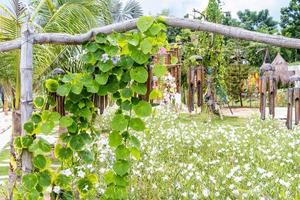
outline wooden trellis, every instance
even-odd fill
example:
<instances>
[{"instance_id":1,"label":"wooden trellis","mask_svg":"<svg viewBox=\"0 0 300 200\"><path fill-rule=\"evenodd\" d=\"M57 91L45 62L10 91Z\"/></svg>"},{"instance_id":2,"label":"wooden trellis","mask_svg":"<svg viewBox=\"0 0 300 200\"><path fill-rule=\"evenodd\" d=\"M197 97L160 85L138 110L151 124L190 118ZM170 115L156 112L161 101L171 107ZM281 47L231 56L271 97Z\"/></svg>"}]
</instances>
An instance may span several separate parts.
<instances>
[{"instance_id":1,"label":"wooden trellis","mask_svg":"<svg viewBox=\"0 0 300 200\"><path fill-rule=\"evenodd\" d=\"M172 48L164 54L158 54L154 56L153 61L154 64L160 63L161 60L163 60L163 64L168 68L168 70L173 77L175 78L176 84L176 91L177 93L181 93L181 66L182 66L181 62L181 58L179 50L179 48L176 48L174 47ZM178 62L179 63L173 64L172 63L172 57L176 58Z\"/></svg>"},{"instance_id":2,"label":"wooden trellis","mask_svg":"<svg viewBox=\"0 0 300 200\"><path fill-rule=\"evenodd\" d=\"M98 33L109 34L115 32L124 32L135 29L137 28L137 19L124 22L93 29L86 33L78 35L74 35L59 33L34 33L34 30L30 24L24 24L22 28L22 37L14 40L0 43L0 53L17 49L21 49L21 60L20 64L21 96L20 109L21 117L20 124L15 126L23 125L30 117L33 109L32 103L33 97L32 92L33 62L33 44L54 44L75 45L79 45L94 39ZM214 33L238 39L264 43L281 47L300 49L300 39L296 39L275 35L271 35L245 30L240 28L227 26L198 20L183 19L164 17L165 24L170 26L189 29L197 31L202 31ZM32 171L31 155L28 151L24 150L22 154L22 170L24 174ZM21 135L26 135L24 130L22 127ZM179 71L174 70L179 75Z\"/></svg>"}]
</instances>

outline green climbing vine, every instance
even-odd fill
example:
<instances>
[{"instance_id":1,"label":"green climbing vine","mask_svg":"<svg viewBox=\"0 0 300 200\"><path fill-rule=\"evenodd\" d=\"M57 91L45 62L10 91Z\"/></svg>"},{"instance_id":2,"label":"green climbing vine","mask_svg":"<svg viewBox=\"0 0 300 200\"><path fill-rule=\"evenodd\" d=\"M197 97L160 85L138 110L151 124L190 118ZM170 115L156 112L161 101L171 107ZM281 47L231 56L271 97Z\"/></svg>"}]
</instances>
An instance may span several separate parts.
<instances>
[{"instance_id":1,"label":"green climbing vine","mask_svg":"<svg viewBox=\"0 0 300 200\"><path fill-rule=\"evenodd\" d=\"M35 98L34 103L36 109L31 118L23 127L28 135L16 138L14 144L20 154L25 150L32 153L33 172L27 174L23 174L20 182L16 188L14 199L26 199L30 200L43 199L47 190L52 199L126 199L128 195L128 188L130 180L132 159L140 160L140 145L138 139L130 133L134 131L139 132L146 128L143 118L151 115L152 109L151 104L138 97L147 93L147 87L148 73L147 68L150 64L152 55L156 54L161 47L166 47L167 43L166 28L162 19L145 16L139 19L137 23L138 30L125 33L114 33L107 36L103 34L97 35L94 40L83 45L85 53L82 58L85 63L84 71L80 73L63 75L46 81L44 85L47 92L46 96ZM94 96L105 96L109 94L119 107L111 120L111 131L108 136L110 146L114 152L113 163L111 169L99 178L98 174L91 169L97 158L93 145L96 139L101 134L105 134L95 128L95 119L97 115L97 109L93 100ZM52 94L64 97L65 116L61 116L58 112L53 111L57 105ZM59 132L58 139L54 145L54 155L52 150L53 146L41 136L51 134ZM99 194L96 189L97 184L103 180L107 186L104 194ZM158 70L154 70L157 77L162 76L166 70L161 70L162 65L157 65ZM59 165L57 169L52 169L51 164Z\"/></svg>"}]
</instances>

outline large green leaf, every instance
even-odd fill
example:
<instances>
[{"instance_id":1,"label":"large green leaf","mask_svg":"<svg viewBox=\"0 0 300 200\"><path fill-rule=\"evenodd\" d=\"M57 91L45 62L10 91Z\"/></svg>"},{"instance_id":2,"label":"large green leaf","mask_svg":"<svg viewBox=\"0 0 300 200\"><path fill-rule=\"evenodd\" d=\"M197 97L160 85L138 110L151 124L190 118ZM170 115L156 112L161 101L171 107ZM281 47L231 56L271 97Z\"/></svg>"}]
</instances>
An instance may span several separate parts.
<instances>
[{"instance_id":1,"label":"large green leaf","mask_svg":"<svg viewBox=\"0 0 300 200\"><path fill-rule=\"evenodd\" d=\"M22 183L27 190L33 190L36 186L38 183L38 179L36 175L37 174L30 173L32 174L27 174L22 177Z\"/></svg>"},{"instance_id":2,"label":"large green leaf","mask_svg":"<svg viewBox=\"0 0 300 200\"><path fill-rule=\"evenodd\" d=\"M148 78L148 74L147 70L143 67L135 67L137 68L133 68L130 72L130 75L132 79L139 83L144 83L146 82Z\"/></svg>"},{"instance_id":3,"label":"large green leaf","mask_svg":"<svg viewBox=\"0 0 300 200\"><path fill-rule=\"evenodd\" d=\"M45 156L41 155L38 155L34 157L32 163L33 161L33 165L37 168L41 170L45 168L47 164L47 158L46 160Z\"/></svg>"},{"instance_id":4,"label":"large green leaf","mask_svg":"<svg viewBox=\"0 0 300 200\"><path fill-rule=\"evenodd\" d=\"M52 180L51 175L49 171L44 171L42 172L41 172L37 174L38 178L38 184L43 187L46 187L50 185Z\"/></svg>"},{"instance_id":5,"label":"large green leaf","mask_svg":"<svg viewBox=\"0 0 300 200\"><path fill-rule=\"evenodd\" d=\"M150 103L144 101L140 101L138 104L133 106L133 109L138 116L142 117L146 117L151 115L152 111L152 107Z\"/></svg>"},{"instance_id":6,"label":"large green leaf","mask_svg":"<svg viewBox=\"0 0 300 200\"><path fill-rule=\"evenodd\" d=\"M115 147L115 148L122 144L122 136L117 132L115 131L109 134L109 144L111 147Z\"/></svg>"},{"instance_id":7,"label":"large green leaf","mask_svg":"<svg viewBox=\"0 0 300 200\"><path fill-rule=\"evenodd\" d=\"M121 176L123 176L128 173L128 171L130 167L130 165L129 161L125 161L124 160L120 161L116 161L113 166L113 168L116 173L117 174Z\"/></svg>"},{"instance_id":8,"label":"large green leaf","mask_svg":"<svg viewBox=\"0 0 300 200\"><path fill-rule=\"evenodd\" d=\"M60 121L60 125L62 128L66 128L70 127L73 123L74 121L71 117L67 116L65 116L61 118Z\"/></svg>"},{"instance_id":9,"label":"large green leaf","mask_svg":"<svg viewBox=\"0 0 300 200\"><path fill-rule=\"evenodd\" d=\"M72 86L70 83L65 83L67 84L60 85L57 90L58 91L56 91L59 96L67 96L71 90Z\"/></svg>"},{"instance_id":10,"label":"large green leaf","mask_svg":"<svg viewBox=\"0 0 300 200\"><path fill-rule=\"evenodd\" d=\"M144 131L145 129L145 125L144 121L139 118L133 118L130 120L130 124L129 124L132 129L136 131Z\"/></svg>"},{"instance_id":11,"label":"large green leaf","mask_svg":"<svg viewBox=\"0 0 300 200\"><path fill-rule=\"evenodd\" d=\"M142 32L146 32L152 25L154 22L154 18L150 16L143 16L141 17L140 17L137 23L137 25L138 29Z\"/></svg>"},{"instance_id":12,"label":"large green leaf","mask_svg":"<svg viewBox=\"0 0 300 200\"><path fill-rule=\"evenodd\" d=\"M111 123L112 129L118 131L122 131L126 129L128 125L128 121L125 117L124 115L120 114L116 114L113 118Z\"/></svg>"},{"instance_id":13,"label":"large green leaf","mask_svg":"<svg viewBox=\"0 0 300 200\"><path fill-rule=\"evenodd\" d=\"M152 44L152 40L150 38L146 38L141 42L140 46L142 50L143 53L147 55L147 54L151 53L153 45Z\"/></svg>"}]
</instances>

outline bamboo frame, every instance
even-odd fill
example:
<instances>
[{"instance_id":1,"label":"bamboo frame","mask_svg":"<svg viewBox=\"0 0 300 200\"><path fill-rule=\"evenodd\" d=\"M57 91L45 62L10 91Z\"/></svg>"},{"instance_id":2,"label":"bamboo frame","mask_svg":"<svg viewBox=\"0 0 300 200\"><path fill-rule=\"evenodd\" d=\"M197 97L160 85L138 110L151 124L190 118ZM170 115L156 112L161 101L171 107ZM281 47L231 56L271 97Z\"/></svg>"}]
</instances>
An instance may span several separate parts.
<instances>
[{"instance_id":1,"label":"bamboo frame","mask_svg":"<svg viewBox=\"0 0 300 200\"><path fill-rule=\"evenodd\" d=\"M16 49L21 49L21 61L20 65L21 79L21 126L28 120L32 113L32 82L33 60L33 44L61 44L78 45L93 39L98 33L109 34L115 32L124 32L132 30L136 28L138 19L135 19L124 22L93 29L86 33L78 35L74 35L58 33L44 33L34 34L32 27L28 24L23 25L22 30L22 37L14 40L0 43L0 52L10 51ZM233 27L197 20L164 17L162 20L169 26L191 29L191 30L202 31L220 34L226 36L239 39L258 42L272 45L282 47L300 49L300 39L289 38L275 35L271 35L245 30L241 28ZM22 158L22 171L25 173L31 172L32 168L31 160L31 156L28 151L24 151ZM105 106L108 102L106 96L105 98ZM22 130L22 135L26 135L23 129ZM178 70L177 74L179 74Z\"/></svg>"}]
</instances>

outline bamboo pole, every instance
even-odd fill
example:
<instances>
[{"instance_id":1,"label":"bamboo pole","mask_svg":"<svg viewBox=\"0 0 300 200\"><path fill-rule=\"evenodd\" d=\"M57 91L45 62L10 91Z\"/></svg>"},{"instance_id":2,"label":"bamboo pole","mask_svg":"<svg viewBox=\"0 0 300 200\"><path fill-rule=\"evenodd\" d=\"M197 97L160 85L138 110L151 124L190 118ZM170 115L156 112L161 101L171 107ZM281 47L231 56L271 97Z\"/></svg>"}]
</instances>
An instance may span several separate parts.
<instances>
[{"instance_id":1,"label":"bamboo pole","mask_svg":"<svg viewBox=\"0 0 300 200\"><path fill-rule=\"evenodd\" d=\"M21 121L22 129L21 134L23 137L26 133L23 127L24 123L26 123L31 116L33 108L32 107L32 89L33 55L33 38L30 36L33 34L33 30L32 26L27 23L22 26L22 34L21 57L20 65L21 85L21 100L20 104L21 116ZM32 169L32 164L31 159L32 156L28 150L23 150L22 157L22 168L23 174L31 173Z\"/></svg>"},{"instance_id":2,"label":"bamboo pole","mask_svg":"<svg viewBox=\"0 0 300 200\"><path fill-rule=\"evenodd\" d=\"M197 31L201 31L215 33L234 38L244 40L251 41L268 44L275 46L281 47L288 48L300 49L300 39L290 38L285 37L276 35L272 35L250 31L241 28L228 26L199 20L185 19L166 17L162 18L166 24L170 26L189 29ZM109 34L115 32L124 32L136 29L138 19L135 19L124 22L105 26L99 28L95 28L86 33L78 35L74 35L59 33L45 33L35 34L31 36L31 38L35 44L63 44L76 45L81 44L90 40L94 38L98 33ZM20 38L14 40L0 43L0 52L8 51L21 48L22 43Z\"/></svg>"},{"instance_id":3,"label":"bamboo pole","mask_svg":"<svg viewBox=\"0 0 300 200\"><path fill-rule=\"evenodd\" d=\"M263 76L260 81L261 81L261 90L260 95L261 115L261 119L264 120L265 120L266 114L266 88L267 90L266 86L267 86L266 82L266 78L267 77Z\"/></svg>"},{"instance_id":4,"label":"bamboo pole","mask_svg":"<svg viewBox=\"0 0 300 200\"><path fill-rule=\"evenodd\" d=\"M293 88L289 88L288 91L288 107L287 120L286 124L288 129L292 129L293 113L293 96L294 90Z\"/></svg>"}]
</instances>

